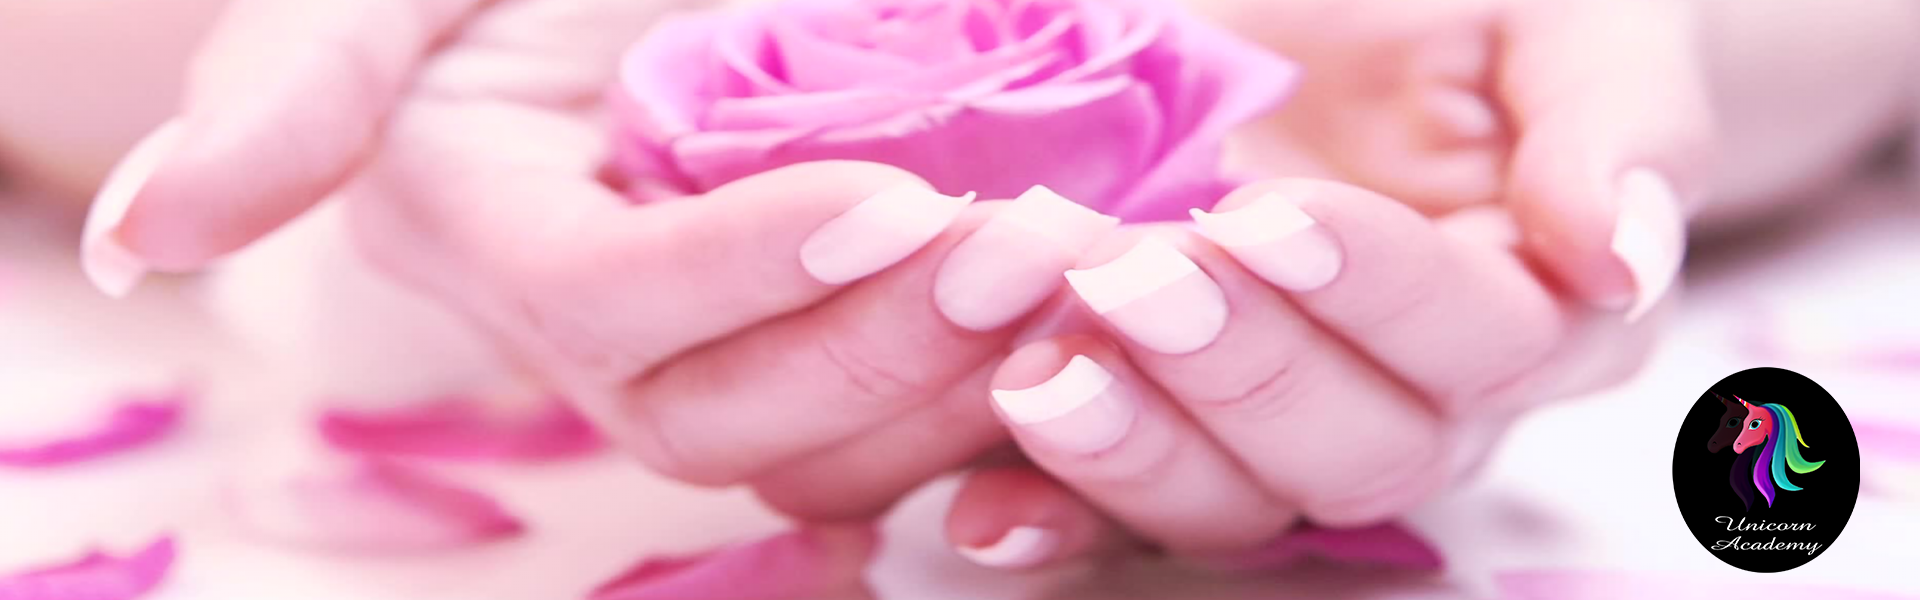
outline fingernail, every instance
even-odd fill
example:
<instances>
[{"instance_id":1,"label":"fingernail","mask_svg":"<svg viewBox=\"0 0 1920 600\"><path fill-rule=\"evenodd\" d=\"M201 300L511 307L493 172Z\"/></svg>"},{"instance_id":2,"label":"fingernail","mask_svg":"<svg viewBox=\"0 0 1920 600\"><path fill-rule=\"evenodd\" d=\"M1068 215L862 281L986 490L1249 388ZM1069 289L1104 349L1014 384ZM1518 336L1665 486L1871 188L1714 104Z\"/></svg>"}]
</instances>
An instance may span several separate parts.
<instances>
[{"instance_id":1,"label":"fingernail","mask_svg":"<svg viewBox=\"0 0 1920 600\"><path fill-rule=\"evenodd\" d=\"M917 185L908 184L894 187L877 193L824 224L803 243L800 252L802 266L816 279L831 285L845 284L879 272L911 255L940 234L976 196L972 192L960 197L946 196Z\"/></svg>"},{"instance_id":2,"label":"fingernail","mask_svg":"<svg viewBox=\"0 0 1920 600\"><path fill-rule=\"evenodd\" d=\"M958 552L970 560L983 566L1002 569L1024 568L1040 564L1053 554L1059 543L1059 536L1050 530L1029 526L1018 526L1009 530L999 539L986 547L960 547Z\"/></svg>"},{"instance_id":3,"label":"fingernail","mask_svg":"<svg viewBox=\"0 0 1920 600\"><path fill-rule=\"evenodd\" d=\"M1089 307L1134 341L1152 350L1165 354L1185 354L1204 348L1217 338L1226 323L1227 307L1223 292L1197 265L1170 244L1148 236L1122 256L1106 264L1089 269L1066 271L1066 279Z\"/></svg>"},{"instance_id":4,"label":"fingernail","mask_svg":"<svg viewBox=\"0 0 1920 600\"><path fill-rule=\"evenodd\" d=\"M1339 245L1326 228L1292 202L1270 193L1243 207L1222 213L1210 213L1196 209L1189 211L1201 233L1222 247L1253 272L1274 285L1296 292L1310 291L1325 286L1337 277L1343 265L1343 258Z\"/></svg>"},{"instance_id":5,"label":"fingernail","mask_svg":"<svg viewBox=\"0 0 1920 600\"><path fill-rule=\"evenodd\" d=\"M1626 316L1628 322L1637 321L1666 294L1677 276L1683 258L1685 238L1684 221L1675 191L1665 177L1650 169L1638 168L1627 171L1620 179L1618 201L1619 213L1611 243L1611 250L1626 267L1633 280L1634 292Z\"/></svg>"},{"instance_id":6,"label":"fingernail","mask_svg":"<svg viewBox=\"0 0 1920 600\"><path fill-rule=\"evenodd\" d=\"M1071 267L1081 254L1120 221L1073 202L1040 185L1027 190L953 249L935 276L934 293L936 306L952 323L971 330L987 331L1007 325L1045 301L1059 285L1059 271Z\"/></svg>"},{"instance_id":7,"label":"fingernail","mask_svg":"<svg viewBox=\"0 0 1920 600\"><path fill-rule=\"evenodd\" d=\"M83 270L99 291L113 297L124 297L148 272L147 262L117 241L118 229L133 201L152 174L178 144L182 127L178 120L169 120L142 139L112 170L92 204L84 230L81 252Z\"/></svg>"},{"instance_id":8,"label":"fingernail","mask_svg":"<svg viewBox=\"0 0 1920 600\"><path fill-rule=\"evenodd\" d=\"M1047 445L1071 454L1090 455L1110 448L1119 442L1131 427L1138 409L1136 402L1117 385L1112 374L1087 357L1076 354L1060 372L1037 386L1020 390L992 390L992 396L1001 413L1014 425Z\"/></svg>"}]
</instances>

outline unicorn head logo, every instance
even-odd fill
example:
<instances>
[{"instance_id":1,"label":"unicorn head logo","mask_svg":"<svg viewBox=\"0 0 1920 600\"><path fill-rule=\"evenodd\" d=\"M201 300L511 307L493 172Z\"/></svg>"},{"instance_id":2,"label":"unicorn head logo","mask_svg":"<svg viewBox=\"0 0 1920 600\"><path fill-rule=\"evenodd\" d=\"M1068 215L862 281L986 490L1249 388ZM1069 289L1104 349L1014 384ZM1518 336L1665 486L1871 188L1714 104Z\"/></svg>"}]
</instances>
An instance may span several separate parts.
<instances>
[{"instance_id":1,"label":"unicorn head logo","mask_svg":"<svg viewBox=\"0 0 1920 600\"><path fill-rule=\"evenodd\" d=\"M1787 478L1787 471L1803 474L1818 470L1826 461L1809 462L1801 455L1800 448L1809 447L1802 437L1795 416L1784 406L1773 403L1754 405L1736 396L1737 405L1720 398L1728 410L1722 417L1720 426L1708 445L1712 453L1724 448L1729 438L1737 457L1730 478L1730 484L1750 510L1754 490L1758 490L1770 507L1776 498L1776 489L1798 491L1802 489ZM1754 455L1745 454L1745 450L1759 448Z\"/></svg>"}]
</instances>

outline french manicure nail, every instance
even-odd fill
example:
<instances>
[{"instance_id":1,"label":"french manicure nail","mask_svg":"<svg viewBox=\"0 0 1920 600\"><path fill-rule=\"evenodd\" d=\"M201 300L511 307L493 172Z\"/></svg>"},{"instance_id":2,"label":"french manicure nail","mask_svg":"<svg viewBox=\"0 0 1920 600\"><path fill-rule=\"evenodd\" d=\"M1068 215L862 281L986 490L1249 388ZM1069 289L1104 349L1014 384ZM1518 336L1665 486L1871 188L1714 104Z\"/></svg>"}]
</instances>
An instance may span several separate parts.
<instances>
[{"instance_id":1,"label":"french manicure nail","mask_svg":"<svg viewBox=\"0 0 1920 600\"><path fill-rule=\"evenodd\" d=\"M1223 213L1210 213L1196 209L1189 211L1201 233L1222 247L1253 272L1274 285L1296 292L1310 291L1325 286L1337 277L1343 265L1343 256L1338 243L1326 228L1293 203L1270 193L1245 206Z\"/></svg>"},{"instance_id":2,"label":"french manicure nail","mask_svg":"<svg viewBox=\"0 0 1920 600\"><path fill-rule=\"evenodd\" d=\"M1118 224L1119 220L1072 202L1043 186L1035 186L1015 199L950 252L935 277L934 292L936 306L952 322L969 330L986 331L1007 325L1045 301L1059 285L1059 272L1071 266L1081 253Z\"/></svg>"},{"instance_id":3,"label":"french manicure nail","mask_svg":"<svg viewBox=\"0 0 1920 600\"><path fill-rule=\"evenodd\" d=\"M178 144L182 129L180 121L169 120L143 138L111 171L91 206L84 230L81 252L83 270L95 287L111 297L124 297L148 272L147 262L118 241L118 229L133 201L152 174Z\"/></svg>"},{"instance_id":4,"label":"french manicure nail","mask_svg":"<svg viewBox=\"0 0 1920 600\"><path fill-rule=\"evenodd\" d=\"M1085 455L1098 453L1117 444L1131 427L1138 410L1136 401L1122 390L1111 373L1086 356L1075 355L1062 370L1046 381L1034 387L1018 390L992 390L992 396L1001 413L1015 426L1050 446L1069 453Z\"/></svg>"},{"instance_id":5,"label":"french manicure nail","mask_svg":"<svg viewBox=\"0 0 1920 600\"><path fill-rule=\"evenodd\" d=\"M874 274L908 257L939 235L976 196L972 192L960 197L946 196L917 185L907 184L886 189L866 199L821 226L800 247L800 259L805 270L816 279L831 285L845 284Z\"/></svg>"},{"instance_id":6,"label":"french manicure nail","mask_svg":"<svg viewBox=\"0 0 1920 600\"><path fill-rule=\"evenodd\" d=\"M1626 267L1633 280L1634 292L1625 317L1628 322L1637 321L1667 293L1678 274L1683 258L1685 238L1684 221L1675 191L1665 177L1652 169L1636 168L1626 172L1620 179L1617 204L1619 212L1610 246L1613 253Z\"/></svg>"},{"instance_id":7,"label":"french manicure nail","mask_svg":"<svg viewBox=\"0 0 1920 600\"><path fill-rule=\"evenodd\" d=\"M962 547L957 550L968 559L983 566L1004 569L1028 567L1039 564L1053 554L1059 543L1059 536L1051 530L1029 526L1018 526L1009 530L1000 538L988 546L980 547Z\"/></svg>"},{"instance_id":8,"label":"french manicure nail","mask_svg":"<svg viewBox=\"0 0 1920 600\"><path fill-rule=\"evenodd\" d=\"M1212 344L1224 327L1228 309L1223 292L1194 262L1168 243L1148 236L1117 259L1095 268L1066 271L1066 279L1089 307L1134 341L1152 350L1165 354L1184 354L1193 352Z\"/></svg>"}]
</instances>

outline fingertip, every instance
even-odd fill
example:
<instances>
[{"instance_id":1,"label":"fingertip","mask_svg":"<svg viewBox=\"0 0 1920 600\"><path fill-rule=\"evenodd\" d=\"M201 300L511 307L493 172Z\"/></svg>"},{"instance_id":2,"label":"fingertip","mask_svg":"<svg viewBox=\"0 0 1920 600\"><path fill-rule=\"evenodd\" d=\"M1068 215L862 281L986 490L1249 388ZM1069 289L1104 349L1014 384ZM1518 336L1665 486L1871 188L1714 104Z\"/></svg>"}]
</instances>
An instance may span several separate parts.
<instances>
[{"instance_id":1,"label":"fingertip","mask_svg":"<svg viewBox=\"0 0 1920 600\"><path fill-rule=\"evenodd\" d=\"M147 272L149 261L122 241L129 211L155 172L178 146L182 129L177 120L169 120L142 139L111 171L92 203L84 230L81 249L83 270L96 287L108 295L116 298L126 295Z\"/></svg>"},{"instance_id":2,"label":"fingertip","mask_svg":"<svg viewBox=\"0 0 1920 600\"><path fill-rule=\"evenodd\" d=\"M1545 270L1561 291L1601 310L1624 310L1632 301L1634 286L1629 272L1612 250L1611 239L1618 215L1613 194L1615 186L1601 161L1574 147L1555 142L1556 132L1546 130L1533 132L1523 141L1511 173L1507 202L1521 228L1521 246Z\"/></svg>"},{"instance_id":3,"label":"fingertip","mask_svg":"<svg viewBox=\"0 0 1920 600\"><path fill-rule=\"evenodd\" d=\"M1026 570L1060 564L1097 555L1121 546L1122 536L1100 514L1071 491L1034 468L1022 466L979 470L968 475L947 513L945 528L948 541L961 556L983 567L1008 570Z\"/></svg>"}]
</instances>

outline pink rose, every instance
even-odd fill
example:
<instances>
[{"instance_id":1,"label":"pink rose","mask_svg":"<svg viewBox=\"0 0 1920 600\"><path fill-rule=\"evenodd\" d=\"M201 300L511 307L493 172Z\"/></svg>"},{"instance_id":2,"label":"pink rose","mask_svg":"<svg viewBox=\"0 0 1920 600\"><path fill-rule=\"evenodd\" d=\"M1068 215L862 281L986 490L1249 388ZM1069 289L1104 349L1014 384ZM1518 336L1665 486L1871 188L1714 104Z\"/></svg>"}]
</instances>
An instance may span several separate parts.
<instances>
[{"instance_id":1,"label":"pink rose","mask_svg":"<svg viewBox=\"0 0 1920 600\"><path fill-rule=\"evenodd\" d=\"M987 198L1008 198L1041 183L1090 206L1133 220L1175 218L1189 207L1212 203L1223 189L1219 145L1226 132L1276 106L1292 88L1298 71L1291 62L1153 0L793 0L738 12L708 13L671 19L658 26L626 54L612 99L619 131L614 164L627 182L697 193L750 174L808 160L853 159L887 163L913 171L944 191L977 191Z\"/></svg>"}]
</instances>

